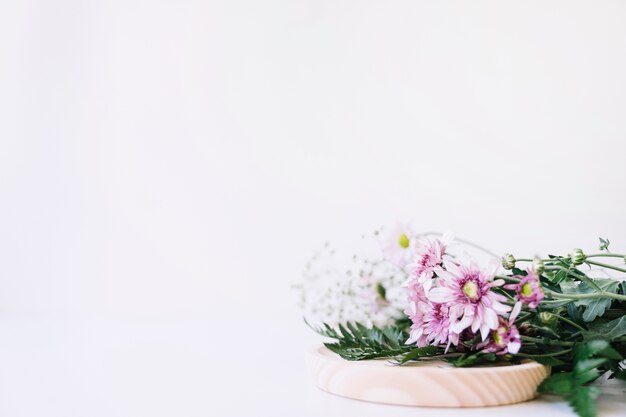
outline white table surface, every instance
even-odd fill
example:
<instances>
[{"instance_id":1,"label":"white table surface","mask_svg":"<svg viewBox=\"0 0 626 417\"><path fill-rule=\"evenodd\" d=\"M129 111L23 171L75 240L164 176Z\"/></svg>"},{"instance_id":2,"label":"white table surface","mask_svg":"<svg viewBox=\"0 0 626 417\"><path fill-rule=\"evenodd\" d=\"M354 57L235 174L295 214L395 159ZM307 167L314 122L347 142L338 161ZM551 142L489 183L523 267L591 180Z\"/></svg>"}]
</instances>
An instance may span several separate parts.
<instances>
[{"instance_id":1,"label":"white table surface","mask_svg":"<svg viewBox=\"0 0 626 417\"><path fill-rule=\"evenodd\" d=\"M0 320L0 415L9 417L136 416L361 416L526 416L533 414L544 416L573 416L567 405L557 399L543 397L537 400L513 406L475 409L434 409L381 405L347 399L323 392L312 385L304 366L304 347L317 338L305 329L294 328L290 335L291 345L280 347L281 337L271 331L264 335L260 329L250 329L249 339L235 338L239 332L203 319L113 318L24 317L6 316ZM621 388L611 388L613 395L605 395L600 402L600 417L626 415L625 391ZM223 347L230 342L229 349Z\"/></svg>"},{"instance_id":2,"label":"white table surface","mask_svg":"<svg viewBox=\"0 0 626 417\"><path fill-rule=\"evenodd\" d=\"M573 247L595 248L599 234L612 240L616 250L626 247L624 182L626 71L626 2L519 2L310 0L62 0L0 1L0 417L321 416L574 416L563 401L544 399L510 407L468 410L417 409L370 404L336 397L317 390L306 376L303 351L319 340L301 322L289 287L299 276L312 250L328 240L354 250L349 240L396 221L412 221L419 230L449 230L500 253L565 253ZM600 401L601 417L626 415L624 391Z\"/></svg>"}]
</instances>

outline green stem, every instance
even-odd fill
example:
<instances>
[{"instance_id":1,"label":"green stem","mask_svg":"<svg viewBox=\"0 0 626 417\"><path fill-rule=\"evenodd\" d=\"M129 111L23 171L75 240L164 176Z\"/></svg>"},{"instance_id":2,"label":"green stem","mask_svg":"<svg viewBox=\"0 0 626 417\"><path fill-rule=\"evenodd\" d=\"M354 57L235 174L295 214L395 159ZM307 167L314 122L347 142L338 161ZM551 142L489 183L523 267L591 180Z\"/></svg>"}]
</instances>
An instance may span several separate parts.
<instances>
[{"instance_id":1,"label":"green stem","mask_svg":"<svg viewBox=\"0 0 626 417\"><path fill-rule=\"evenodd\" d=\"M597 253L599 254L595 254L585 255L586 258L601 257L624 258L626 257L626 255L621 254L609 253Z\"/></svg>"},{"instance_id":2,"label":"green stem","mask_svg":"<svg viewBox=\"0 0 626 417\"><path fill-rule=\"evenodd\" d=\"M558 352L543 354L533 354L517 353L516 356L531 358L544 357L550 357L559 356L565 354L566 354L572 351L572 347Z\"/></svg>"},{"instance_id":3,"label":"green stem","mask_svg":"<svg viewBox=\"0 0 626 417\"><path fill-rule=\"evenodd\" d=\"M494 278L497 279L501 279L512 282L517 283L521 282L520 281L519 279L509 276L499 275L495 275Z\"/></svg>"},{"instance_id":4,"label":"green stem","mask_svg":"<svg viewBox=\"0 0 626 417\"><path fill-rule=\"evenodd\" d=\"M615 294L603 291L585 294L564 294L551 291L544 288L544 291L546 295L552 298L562 299L577 300L586 299L609 298L624 301L626 301L626 295Z\"/></svg>"},{"instance_id":5,"label":"green stem","mask_svg":"<svg viewBox=\"0 0 626 417\"><path fill-rule=\"evenodd\" d=\"M516 257L515 261L518 262L533 262L534 260L535 259L527 258L523 258L517 259ZM540 259L541 261L546 262L553 262L557 260L559 260L559 258L550 258L546 259Z\"/></svg>"},{"instance_id":6,"label":"green stem","mask_svg":"<svg viewBox=\"0 0 626 417\"><path fill-rule=\"evenodd\" d=\"M564 317L557 314L555 314L555 318L556 317L560 320L578 329L578 330L585 331L586 329L574 322Z\"/></svg>"},{"instance_id":7,"label":"green stem","mask_svg":"<svg viewBox=\"0 0 626 417\"><path fill-rule=\"evenodd\" d=\"M626 273L626 268L622 268L617 266L612 265L594 261L586 259L585 262L588 264L595 265L600 267L607 268Z\"/></svg>"},{"instance_id":8,"label":"green stem","mask_svg":"<svg viewBox=\"0 0 626 417\"><path fill-rule=\"evenodd\" d=\"M552 346L574 346L574 343L572 342L559 341L550 339L544 339L536 338L528 336L523 336L523 335L519 337L523 341L534 342L540 344Z\"/></svg>"},{"instance_id":9,"label":"green stem","mask_svg":"<svg viewBox=\"0 0 626 417\"><path fill-rule=\"evenodd\" d=\"M563 271L569 274L571 274L575 276L584 276L584 273L583 273L578 270L574 268L566 268L562 266L558 265L548 265L544 267L547 270L558 270Z\"/></svg>"},{"instance_id":10,"label":"green stem","mask_svg":"<svg viewBox=\"0 0 626 417\"><path fill-rule=\"evenodd\" d=\"M578 331L569 336L569 338L573 338L576 337L582 333L582 331Z\"/></svg>"}]
</instances>

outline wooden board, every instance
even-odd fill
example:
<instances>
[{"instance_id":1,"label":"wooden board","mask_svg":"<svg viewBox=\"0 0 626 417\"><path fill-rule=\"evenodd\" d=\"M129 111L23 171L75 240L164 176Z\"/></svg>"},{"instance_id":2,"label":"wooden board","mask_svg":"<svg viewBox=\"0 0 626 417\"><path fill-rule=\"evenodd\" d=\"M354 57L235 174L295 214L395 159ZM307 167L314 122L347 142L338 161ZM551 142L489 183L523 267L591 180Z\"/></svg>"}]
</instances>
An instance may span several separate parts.
<instances>
[{"instance_id":1,"label":"wooden board","mask_svg":"<svg viewBox=\"0 0 626 417\"><path fill-rule=\"evenodd\" d=\"M330 393L350 398L380 403L415 406L438 407L479 407L511 404L530 400L537 395L537 387L549 374L549 368L532 361L516 365L473 368L455 368L442 361L425 361L403 366L394 365L385 360L347 361L322 346L309 350L306 354L307 367L317 386Z\"/></svg>"}]
</instances>

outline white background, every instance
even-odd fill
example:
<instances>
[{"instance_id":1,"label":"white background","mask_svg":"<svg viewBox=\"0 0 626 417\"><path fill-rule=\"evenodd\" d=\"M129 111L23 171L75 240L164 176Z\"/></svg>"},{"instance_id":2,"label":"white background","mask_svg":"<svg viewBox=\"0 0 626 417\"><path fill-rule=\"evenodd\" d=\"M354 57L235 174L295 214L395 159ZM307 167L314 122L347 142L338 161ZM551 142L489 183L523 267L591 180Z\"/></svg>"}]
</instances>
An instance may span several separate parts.
<instances>
[{"instance_id":1,"label":"white background","mask_svg":"<svg viewBox=\"0 0 626 417\"><path fill-rule=\"evenodd\" d=\"M370 405L325 395L313 389L304 372L303 350L317 340L302 323L289 285L297 281L310 252L327 240L346 245L379 225L409 220L420 230L449 230L497 251L528 255L596 247L598 235L612 239L614 251L626 250L626 143L626 4L619 1L241 1L6 1L0 5L0 416L27 416L432 415L435 411ZM564 404L552 402L483 411L450 411L447 415L493 415L535 412L571 415ZM603 402L603 416L624 412L623 403Z\"/></svg>"}]
</instances>

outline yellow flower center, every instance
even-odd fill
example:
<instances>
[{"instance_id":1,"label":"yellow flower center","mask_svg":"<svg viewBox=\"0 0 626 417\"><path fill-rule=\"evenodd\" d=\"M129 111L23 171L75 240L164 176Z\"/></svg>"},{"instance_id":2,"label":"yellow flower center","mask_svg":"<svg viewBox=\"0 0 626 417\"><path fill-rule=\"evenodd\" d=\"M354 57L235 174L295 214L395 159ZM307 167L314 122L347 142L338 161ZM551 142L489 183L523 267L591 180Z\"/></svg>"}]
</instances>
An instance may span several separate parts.
<instances>
[{"instance_id":1,"label":"yellow flower center","mask_svg":"<svg viewBox=\"0 0 626 417\"><path fill-rule=\"evenodd\" d=\"M410 241L407 235L403 233L399 236L398 241L399 246L403 248L403 249L407 249L409 247Z\"/></svg>"},{"instance_id":2,"label":"yellow flower center","mask_svg":"<svg viewBox=\"0 0 626 417\"><path fill-rule=\"evenodd\" d=\"M470 280L466 282L463 286L462 290L463 292L469 299L474 300L478 297L478 286L475 282Z\"/></svg>"},{"instance_id":3,"label":"yellow flower center","mask_svg":"<svg viewBox=\"0 0 626 417\"><path fill-rule=\"evenodd\" d=\"M497 330L492 332L492 336L494 344L499 345L499 346L503 345L503 339L498 331Z\"/></svg>"},{"instance_id":4,"label":"yellow flower center","mask_svg":"<svg viewBox=\"0 0 626 417\"><path fill-rule=\"evenodd\" d=\"M526 283L522 285L521 291L522 295L526 297L530 297L532 294L532 286L529 284L531 283Z\"/></svg>"}]
</instances>

